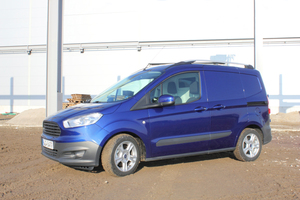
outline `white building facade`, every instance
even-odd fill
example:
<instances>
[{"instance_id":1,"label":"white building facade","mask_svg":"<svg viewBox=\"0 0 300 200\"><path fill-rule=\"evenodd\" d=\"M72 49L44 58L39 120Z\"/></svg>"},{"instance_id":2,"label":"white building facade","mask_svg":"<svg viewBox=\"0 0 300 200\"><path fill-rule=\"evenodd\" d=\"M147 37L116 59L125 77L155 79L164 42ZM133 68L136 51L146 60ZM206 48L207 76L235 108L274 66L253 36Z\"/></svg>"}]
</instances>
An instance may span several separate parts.
<instances>
[{"instance_id":1,"label":"white building facade","mask_svg":"<svg viewBox=\"0 0 300 200\"><path fill-rule=\"evenodd\" d=\"M254 0L188 0L184 1L168 0L63 0L64 4L63 17L63 55L62 88L64 99L70 98L70 94L87 94L96 95L120 79L144 67L149 63L170 62L198 59L226 61L254 64ZM47 8L48 0L0 0L0 113L9 112L21 112L28 109L45 108L46 104L46 52L47 30ZM272 113L300 110L300 96L299 81L300 64L297 60L300 55L300 27L298 23L300 16L298 9L300 5L300 0L261 0L259 6L260 33L263 37L263 65L258 67L269 95L270 105Z\"/></svg>"}]
</instances>

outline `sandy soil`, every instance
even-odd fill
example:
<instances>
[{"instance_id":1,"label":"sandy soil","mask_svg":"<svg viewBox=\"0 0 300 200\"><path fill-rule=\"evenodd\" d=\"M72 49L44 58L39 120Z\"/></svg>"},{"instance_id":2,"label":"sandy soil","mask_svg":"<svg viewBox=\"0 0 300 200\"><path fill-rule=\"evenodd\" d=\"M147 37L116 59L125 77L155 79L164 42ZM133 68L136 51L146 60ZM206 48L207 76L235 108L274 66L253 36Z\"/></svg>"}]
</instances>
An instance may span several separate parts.
<instances>
[{"instance_id":1,"label":"sandy soil","mask_svg":"<svg viewBox=\"0 0 300 200\"><path fill-rule=\"evenodd\" d=\"M273 133L273 141L263 147L261 156L254 162L242 162L235 160L231 153L224 153L145 163L141 163L139 169L135 174L121 178L111 177L100 167L91 172L77 170L70 168L48 159L41 155L40 140L42 128L33 128L13 126L1 126L6 119L0 115L0 199L131 199L233 199L300 199L300 124L298 120L289 120L290 116L281 114L283 116L275 115L272 123ZM299 113L294 115L300 120Z\"/></svg>"}]
</instances>

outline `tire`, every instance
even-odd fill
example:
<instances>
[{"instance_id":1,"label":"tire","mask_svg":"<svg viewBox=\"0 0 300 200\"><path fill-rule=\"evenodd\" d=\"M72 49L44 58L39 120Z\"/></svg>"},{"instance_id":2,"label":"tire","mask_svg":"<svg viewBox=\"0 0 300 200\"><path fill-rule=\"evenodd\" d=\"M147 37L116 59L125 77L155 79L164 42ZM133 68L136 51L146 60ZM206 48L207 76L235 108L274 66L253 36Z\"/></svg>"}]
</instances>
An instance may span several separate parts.
<instances>
[{"instance_id":1,"label":"tire","mask_svg":"<svg viewBox=\"0 0 300 200\"><path fill-rule=\"evenodd\" d=\"M125 176L134 173L139 165L141 152L140 148L135 138L129 135L125 134L120 134L110 139L104 147L101 158L102 165L105 171L114 176Z\"/></svg>"},{"instance_id":2,"label":"tire","mask_svg":"<svg viewBox=\"0 0 300 200\"><path fill-rule=\"evenodd\" d=\"M247 128L243 130L239 138L237 143L236 148L233 153L238 160L246 162L253 161L255 161L259 156L261 152L262 146L262 136L258 131L254 129Z\"/></svg>"}]
</instances>

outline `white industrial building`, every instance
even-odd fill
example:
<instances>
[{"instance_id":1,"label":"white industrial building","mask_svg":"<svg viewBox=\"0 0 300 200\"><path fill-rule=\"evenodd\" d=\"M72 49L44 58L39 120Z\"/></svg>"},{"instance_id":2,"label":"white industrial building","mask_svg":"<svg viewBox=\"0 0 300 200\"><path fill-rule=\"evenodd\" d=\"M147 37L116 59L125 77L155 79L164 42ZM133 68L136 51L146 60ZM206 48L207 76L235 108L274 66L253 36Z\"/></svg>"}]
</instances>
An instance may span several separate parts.
<instances>
[{"instance_id":1,"label":"white industrial building","mask_svg":"<svg viewBox=\"0 0 300 200\"><path fill-rule=\"evenodd\" d=\"M254 65L254 0L126 0L63 0L63 43L62 68L62 87L63 99L70 98L70 94L87 94L96 95L120 79L144 67L149 63L166 62L176 62L186 60L200 59L237 62L250 64ZM0 113L9 112L21 112L28 109L41 108L46 108L47 20L48 0L0 0ZM269 98L272 113L300 110L300 95L299 82L300 64L299 60L300 54L300 0L259 0L257 6L257 29L262 40L261 62L256 67L262 74Z\"/></svg>"}]
</instances>

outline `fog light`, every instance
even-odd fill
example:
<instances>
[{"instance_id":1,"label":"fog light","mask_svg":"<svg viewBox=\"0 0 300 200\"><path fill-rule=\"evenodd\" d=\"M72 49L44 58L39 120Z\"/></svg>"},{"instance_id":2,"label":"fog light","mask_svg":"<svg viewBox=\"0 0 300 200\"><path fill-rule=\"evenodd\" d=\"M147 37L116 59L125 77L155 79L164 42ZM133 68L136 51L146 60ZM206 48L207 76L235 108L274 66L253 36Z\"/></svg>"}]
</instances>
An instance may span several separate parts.
<instances>
[{"instance_id":1,"label":"fog light","mask_svg":"<svg viewBox=\"0 0 300 200\"><path fill-rule=\"evenodd\" d=\"M82 158L85 152L86 151L76 151L78 152L74 152L76 158Z\"/></svg>"},{"instance_id":2,"label":"fog light","mask_svg":"<svg viewBox=\"0 0 300 200\"><path fill-rule=\"evenodd\" d=\"M72 152L66 152L65 154L64 152L64 157L67 158L75 158L75 154Z\"/></svg>"},{"instance_id":3,"label":"fog light","mask_svg":"<svg viewBox=\"0 0 300 200\"><path fill-rule=\"evenodd\" d=\"M85 151L83 150L84 151L79 151L65 152L64 155L65 158L75 159L78 158L82 158L84 155Z\"/></svg>"}]
</instances>

